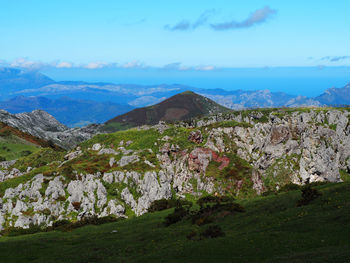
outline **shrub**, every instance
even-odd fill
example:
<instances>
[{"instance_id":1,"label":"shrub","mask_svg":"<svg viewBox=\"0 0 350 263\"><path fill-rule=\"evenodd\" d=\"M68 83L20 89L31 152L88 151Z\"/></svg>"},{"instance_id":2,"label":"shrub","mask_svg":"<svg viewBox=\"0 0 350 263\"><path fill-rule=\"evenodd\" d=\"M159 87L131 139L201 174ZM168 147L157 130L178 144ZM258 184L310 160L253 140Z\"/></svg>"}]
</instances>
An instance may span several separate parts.
<instances>
[{"instance_id":1,"label":"shrub","mask_svg":"<svg viewBox=\"0 0 350 263\"><path fill-rule=\"evenodd\" d=\"M205 224L212 223L219 212L223 212L225 211L230 213L228 214L235 212L243 212L245 211L244 207L238 204L234 203L230 202L232 203L228 203L222 204L218 203L212 206L208 205L206 207L200 206L202 207L198 211L193 214L192 215L192 224L195 224L200 226Z\"/></svg>"},{"instance_id":2,"label":"shrub","mask_svg":"<svg viewBox=\"0 0 350 263\"><path fill-rule=\"evenodd\" d=\"M193 231L189 233L186 237L188 240L195 240L196 236L197 236L197 232L193 230Z\"/></svg>"},{"instance_id":3,"label":"shrub","mask_svg":"<svg viewBox=\"0 0 350 263\"><path fill-rule=\"evenodd\" d=\"M301 206L308 205L308 204L322 194L316 189L313 189L310 184L308 184L301 189L302 193L302 198L297 202L297 206Z\"/></svg>"},{"instance_id":4,"label":"shrub","mask_svg":"<svg viewBox=\"0 0 350 263\"><path fill-rule=\"evenodd\" d=\"M148 210L148 212L153 212L160 211L168 209L175 207L179 207L185 205L193 206L192 205L192 203L186 200L172 199L166 200L168 199L159 199L161 200L156 200L152 202Z\"/></svg>"},{"instance_id":5,"label":"shrub","mask_svg":"<svg viewBox=\"0 0 350 263\"><path fill-rule=\"evenodd\" d=\"M6 158L2 156L0 156L0 162L5 161L6 161Z\"/></svg>"},{"instance_id":6,"label":"shrub","mask_svg":"<svg viewBox=\"0 0 350 263\"><path fill-rule=\"evenodd\" d=\"M214 196L208 195L210 196L201 197L197 202L198 205L203 206L204 204L213 203L234 202L234 198L226 196Z\"/></svg>"},{"instance_id":7,"label":"shrub","mask_svg":"<svg viewBox=\"0 0 350 263\"><path fill-rule=\"evenodd\" d=\"M13 227L9 227L2 231L1 230L1 235L8 236L16 236L23 235L32 234L40 232L46 231L46 227L42 227L44 226L30 224L29 227L30 228L23 229L25 228Z\"/></svg>"},{"instance_id":8,"label":"shrub","mask_svg":"<svg viewBox=\"0 0 350 263\"><path fill-rule=\"evenodd\" d=\"M216 225L211 225L213 226L210 226L201 233L201 239L208 238L215 238L225 236L225 234L222 230L220 226Z\"/></svg>"},{"instance_id":9,"label":"shrub","mask_svg":"<svg viewBox=\"0 0 350 263\"><path fill-rule=\"evenodd\" d=\"M63 226L70 224L71 224L71 221L67 220L63 219L65 220L59 220L54 222L52 226L53 229L58 229Z\"/></svg>"},{"instance_id":10,"label":"shrub","mask_svg":"<svg viewBox=\"0 0 350 263\"><path fill-rule=\"evenodd\" d=\"M184 218L189 214L189 210L181 206L180 207L176 207L173 213L169 214L165 219L165 223L164 221L165 226L169 226L176 223L180 221Z\"/></svg>"},{"instance_id":11,"label":"shrub","mask_svg":"<svg viewBox=\"0 0 350 263\"><path fill-rule=\"evenodd\" d=\"M273 195L277 195L277 192L272 190L269 190L264 192L260 195L265 196L269 196L275 194Z\"/></svg>"},{"instance_id":12,"label":"shrub","mask_svg":"<svg viewBox=\"0 0 350 263\"><path fill-rule=\"evenodd\" d=\"M107 223L115 222L121 219L112 216L100 217L100 218L94 215L94 216L85 217L80 220L81 221L72 222L68 220L60 220L53 223L52 229L54 230L58 230L68 232L66 231L71 231L74 229L88 225L99 225Z\"/></svg>"},{"instance_id":13,"label":"shrub","mask_svg":"<svg viewBox=\"0 0 350 263\"><path fill-rule=\"evenodd\" d=\"M280 192L287 192L292 191L299 190L302 188L299 185L291 183L290 183L288 184L287 184L281 187L279 191Z\"/></svg>"},{"instance_id":14,"label":"shrub","mask_svg":"<svg viewBox=\"0 0 350 263\"><path fill-rule=\"evenodd\" d=\"M32 154L32 152L28 150L23 150L25 151L21 151L20 154L21 157L27 156L31 154Z\"/></svg>"}]
</instances>

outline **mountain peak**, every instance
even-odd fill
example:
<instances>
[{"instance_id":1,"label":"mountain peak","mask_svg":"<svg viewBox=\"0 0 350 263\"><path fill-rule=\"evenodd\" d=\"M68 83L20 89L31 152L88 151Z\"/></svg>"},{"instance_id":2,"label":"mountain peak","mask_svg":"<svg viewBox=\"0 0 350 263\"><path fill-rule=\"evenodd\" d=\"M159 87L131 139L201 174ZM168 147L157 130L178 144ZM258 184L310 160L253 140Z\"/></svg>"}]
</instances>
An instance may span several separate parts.
<instances>
[{"instance_id":1,"label":"mountain peak","mask_svg":"<svg viewBox=\"0 0 350 263\"><path fill-rule=\"evenodd\" d=\"M227 111L230 110L207 98L195 93L191 91L185 91L169 98L159 103L152 106L136 109L125 114L116 117L108 121L107 124L118 123L123 126L130 127L145 125L152 125L157 123L160 121L177 121L190 119L195 117Z\"/></svg>"}]
</instances>

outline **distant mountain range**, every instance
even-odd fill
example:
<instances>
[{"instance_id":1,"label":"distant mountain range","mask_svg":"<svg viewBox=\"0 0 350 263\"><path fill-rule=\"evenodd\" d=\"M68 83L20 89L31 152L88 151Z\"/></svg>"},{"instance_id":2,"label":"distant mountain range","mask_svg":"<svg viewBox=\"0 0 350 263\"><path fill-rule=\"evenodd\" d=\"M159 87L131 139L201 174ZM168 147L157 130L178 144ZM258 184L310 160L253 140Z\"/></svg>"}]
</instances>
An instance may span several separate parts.
<instances>
[{"instance_id":1,"label":"distant mountain range","mask_svg":"<svg viewBox=\"0 0 350 263\"><path fill-rule=\"evenodd\" d=\"M342 88L332 88L327 90L319 96L313 98L292 95L281 92L272 92L268 90L259 90L253 91L235 90L229 91L221 89L200 89L177 84L168 85L164 84L147 86L126 84L98 83L90 83L78 81L65 81L57 82L38 72L29 72L11 68L0 68L0 107L12 113L27 112L36 109L41 109L47 111L64 124L71 127L84 125L90 123L100 123L136 108L153 105L182 92L189 90L211 99L217 103L231 109L257 108L264 107L288 107L311 106L320 106L344 104L350 104L350 83Z\"/></svg>"},{"instance_id":2,"label":"distant mountain range","mask_svg":"<svg viewBox=\"0 0 350 263\"><path fill-rule=\"evenodd\" d=\"M29 97L19 96L6 101L0 102L0 108L12 113L30 112L38 109L43 110L54 116L59 121L70 127L78 127L93 123L102 123L116 116L127 112L135 108L125 104L119 104L108 102L100 102L84 100L78 100L67 97L62 97L58 99L50 99L43 97Z\"/></svg>"},{"instance_id":3,"label":"distant mountain range","mask_svg":"<svg viewBox=\"0 0 350 263\"><path fill-rule=\"evenodd\" d=\"M64 149L70 149L76 145L90 138L98 133L105 133L112 132L132 127L157 124L160 121L171 121L186 120L197 117L212 114L229 111L230 109L224 107L203 96L188 91L175 95L170 98L155 105L142 108L135 109L125 114L117 116L104 124L88 125L82 128L69 128L58 121L51 115L42 110L35 110L29 113L25 113L11 114L4 110L0 110L0 121L7 127L11 127L22 132L42 139L49 142L49 146L55 144ZM1 143L1 129L0 131L0 145Z\"/></svg>"},{"instance_id":4,"label":"distant mountain range","mask_svg":"<svg viewBox=\"0 0 350 263\"><path fill-rule=\"evenodd\" d=\"M332 88L328 89L321 95L314 99L318 101L322 104L329 105L339 105L337 104L344 105L350 105L350 83L348 83L345 87L341 88Z\"/></svg>"}]
</instances>

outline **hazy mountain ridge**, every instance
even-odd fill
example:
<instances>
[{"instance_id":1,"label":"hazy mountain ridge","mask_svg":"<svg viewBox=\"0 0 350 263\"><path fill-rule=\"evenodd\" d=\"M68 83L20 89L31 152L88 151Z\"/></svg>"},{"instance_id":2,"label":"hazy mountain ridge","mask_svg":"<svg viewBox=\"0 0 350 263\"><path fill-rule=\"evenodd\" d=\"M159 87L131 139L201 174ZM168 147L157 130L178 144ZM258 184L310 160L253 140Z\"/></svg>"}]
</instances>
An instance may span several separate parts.
<instances>
[{"instance_id":1,"label":"hazy mountain ridge","mask_svg":"<svg viewBox=\"0 0 350 263\"><path fill-rule=\"evenodd\" d=\"M321 103L328 105L350 105L350 83L345 86L346 87L340 88L335 88L327 89L324 93L317 97L315 99Z\"/></svg>"},{"instance_id":2,"label":"hazy mountain ridge","mask_svg":"<svg viewBox=\"0 0 350 263\"><path fill-rule=\"evenodd\" d=\"M50 99L43 97L29 97L19 96L6 101L0 102L0 108L14 114L18 113L29 112L40 109L45 111L54 116L57 120L66 125L72 127L84 126L93 123L103 123L116 116L132 110L135 107L125 104L125 105L108 102L100 102L84 100L75 100L68 97L62 97L58 99Z\"/></svg>"},{"instance_id":3,"label":"hazy mountain ridge","mask_svg":"<svg viewBox=\"0 0 350 263\"><path fill-rule=\"evenodd\" d=\"M200 89L177 84L169 85L164 84L147 86L126 84L98 83L90 83L82 81L64 81L56 82L42 74L37 72L30 72L9 68L2 68L0 74L0 87L2 103L0 103L0 107L14 113L30 111L41 107L68 126L82 126L89 123L102 122L128 111L135 107L144 107L158 103L176 94L189 90L209 98L219 104L232 109L271 107L290 107L350 104L350 85L340 88L332 88L327 90L319 96L314 98L292 95L282 92L272 92L268 90L258 90L254 91L213 89ZM44 97L55 102L47 101L48 107L37 102L44 99L34 97ZM27 107L20 107L27 100ZM21 97L17 102L13 97ZM31 97L27 99L20 96ZM62 102L67 99L67 104Z\"/></svg>"}]
</instances>

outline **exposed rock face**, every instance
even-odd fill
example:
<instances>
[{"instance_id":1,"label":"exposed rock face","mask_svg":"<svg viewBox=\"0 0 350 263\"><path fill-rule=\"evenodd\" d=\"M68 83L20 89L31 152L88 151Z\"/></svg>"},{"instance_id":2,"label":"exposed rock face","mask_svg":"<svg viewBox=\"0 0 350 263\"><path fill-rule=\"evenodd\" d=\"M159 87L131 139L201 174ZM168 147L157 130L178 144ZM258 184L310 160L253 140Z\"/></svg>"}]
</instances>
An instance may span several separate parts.
<instances>
[{"instance_id":1,"label":"exposed rock face","mask_svg":"<svg viewBox=\"0 0 350 263\"><path fill-rule=\"evenodd\" d=\"M196 130L198 131L192 131L190 134L188 139L191 141L196 143L199 144L203 141L203 137L200 130Z\"/></svg>"},{"instance_id":2,"label":"exposed rock face","mask_svg":"<svg viewBox=\"0 0 350 263\"><path fill-rule=\"evenodd\" d=\"M18 169L14 168L10 169L6 169L0 170L0 182L13 178L23 175ZM12 161L10 162L6 162L9 163L13 163ZM4 166L7 168L10 168L6 166Z\"/></svg>"},{"instance_id":3,"label":"exposed rock face","mask_svg":"<svg viewBox=\"0 0 350 263\"><path fill-rule=\"evenodd\" d=\"M22 227L27 227L31 224L51 225L55 220L66 219L78 220L86 216L95 215L99 216L114 215L118 217L126 217L131 213L138 215L144 214L154 200L173 197L199 196L203 193L242 195L248 190L260 194L267 190L276 190L288 183L303 184L307 182L329 181L334 182L341 181L340 170L350 171L350 113L346 111L332 110L309 110L281 112L264 113L257 111L248 113L234 113L226 115L217 115L205 120L196 120L190 123L178 124L179 130L169 133L171 127L162 125L162 130L150 127L153 141L145 142L151 148L139 149L135 148L138 134L133 142L128 139L91 144L85 148L77 148L66 154L58 167L63 167L75 161L80 165L86 155L99 162L100 171L95 173L73 171L68 175L53 174L49 176L38 174L25 183L7 189L0 200L0 229L6 225ZM11 167L14 163L1 165L0 180L6 180L14 176L25 174ZM133 132L144 132L144 128ZM180 131L183 138L177 138ZM225 121L225 125L219 125L221 121Z\"/></svg>"},{"instance_id":4,"label":"exposed rock face","mask_svg":"<svg viewBox=\"0 0 350 263\"><path fill-rule=\"evenodd\" d=\"M91 138L95 134L99 131L99 125L91 125L81 128L77 128L71 129L67 127L59 122L52 116L46 112L41 110L36 110L29 113L11 114L3 110L0 110L0 121L10 126L18 129L24 132L45 140L50 141L59 146L66 149L70 149L74 147L79 143L86 140Z\"/></svg>"}]
</instances>

